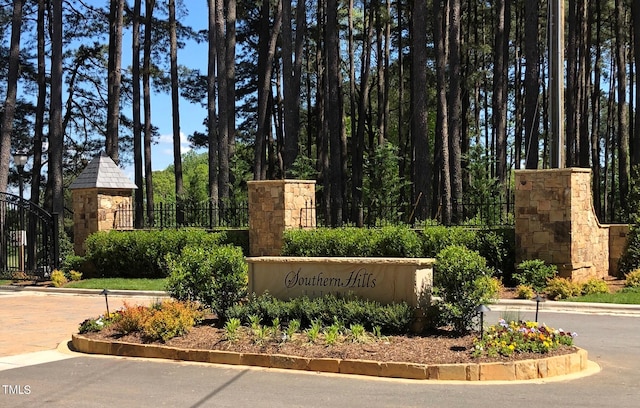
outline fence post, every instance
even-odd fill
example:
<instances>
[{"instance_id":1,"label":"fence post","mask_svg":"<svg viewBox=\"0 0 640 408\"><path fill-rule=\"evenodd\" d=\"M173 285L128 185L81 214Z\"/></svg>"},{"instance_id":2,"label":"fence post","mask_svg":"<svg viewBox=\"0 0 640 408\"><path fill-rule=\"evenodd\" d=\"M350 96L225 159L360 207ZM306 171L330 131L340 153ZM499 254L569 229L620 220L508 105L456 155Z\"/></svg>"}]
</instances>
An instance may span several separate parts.
<instances>
[{"instance_id":1,"label":"fence post","mask_svg":"<svg viewBox=\"0 0 640 408\"><path fill-rule=\"evenodd\" d=\"M53 241L52 245L53 249L53 268L55 269L59 268L60 264L60 247L59 243L60 237L59 229L60 225L60 214L56 213L52 213L53 221L53 230L52 234Z\"/></svg>"}]
</instances>

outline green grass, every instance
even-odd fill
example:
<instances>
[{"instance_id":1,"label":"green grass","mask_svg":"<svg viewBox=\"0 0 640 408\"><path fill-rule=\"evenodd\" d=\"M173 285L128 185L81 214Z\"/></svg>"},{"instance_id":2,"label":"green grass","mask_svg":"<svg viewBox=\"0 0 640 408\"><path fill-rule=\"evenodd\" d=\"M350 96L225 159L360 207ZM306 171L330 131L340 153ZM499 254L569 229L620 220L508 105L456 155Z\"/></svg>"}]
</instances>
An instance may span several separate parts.
<instances>
[{"instance_id":1,"label":"green grass","mask_svg":"<svg viewBox=\"0 0 640 408\"><path fill-rule=\"evenodd\" d=\"M66 288L100 289L123 290L135 290L158 291L165 291L166 279L137 279L115 278L97 278L95 279L86 279L78 281L72 281L65 285Z\"/></svg>"},{"instance_id":2,"label":"green grass","mask_svg":"<svg viewBox=\"0 0 640 408\"><path fill-rule=\"evenodd\" d=\"M609 303L618 304L640 304L640 286L635 288L625 288L615 293L603 294L595 294L572 298L566 299L566 301L575 302Z\"/></svg>"},{"instance_id":3,"label":"green grass","mask_svg":"<svg viewBox=\"0 0 640 408\"><path fill-rule=\"evenodd\" d=\"M0 285L7 285L11 283L13 281L9 280L0 280Z\"/></svg>"}]
</instances>

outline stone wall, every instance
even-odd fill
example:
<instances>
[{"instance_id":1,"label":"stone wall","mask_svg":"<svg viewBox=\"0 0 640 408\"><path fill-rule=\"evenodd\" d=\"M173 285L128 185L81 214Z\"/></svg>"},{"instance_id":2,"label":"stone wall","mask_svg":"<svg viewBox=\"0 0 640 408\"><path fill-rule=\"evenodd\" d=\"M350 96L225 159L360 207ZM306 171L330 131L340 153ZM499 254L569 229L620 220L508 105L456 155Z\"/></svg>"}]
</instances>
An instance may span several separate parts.
<instances>
[{"instance_id":1,"label":"stone wall","mask_svg":"<svg viewBox=\"0 0 640 408\"><path fill-rule=\"evenodd\" d=\"M72 191L74 232L74 250L77 255L84 255L86 250L85 242L87 237L93 233L99 231L107 231L114 228L115 216L118 206L124 203L125 206L132 206L132 194L131 189L118 190L93 188L95 189L77 189Z\"/></svg>"},{"instance_id":2,"label":"stone wall","mask_svg":"<svg viewBox=\"0 0 640 408\"><path fill-rule=\"evenodd\" d=\"M609 225L609 263L610 267L609 274L618 276L619 274L618 269L619 263L628 240L629 230L629 225L625 224L621 224L619 225Z\"/></svg>"},{"instance_id":3,"label":"stone wall","mask_svg":"<svg viewBox=\"0 0 640 408\"><path fill-rule=\"evenodd\" d=\"M315 228L316 224L315 201L315 181L283 180L248 181L249 228L250 256L277 256L281 254L283 232L287 229L296 228Z\"/></svg>"},{"instance_id":4,"label":"stone wall","mask_svg":"<svg viewBox=\"0 0 640 408\"><path fill-rule=\"evenodd\" d=\"M592 205L591 180L591 173L589 169L571 168L567 169L535 170L518 170L515 174L515 195L516 263L530 259L540 259L557 266L560 276L582 281L592 278L603 278L610 274L615 274L621 251L621 240L610 234L610 226L599 224ZM621 232L616 227L615 232L620 236Z\"/></svg>"}]
</instances>

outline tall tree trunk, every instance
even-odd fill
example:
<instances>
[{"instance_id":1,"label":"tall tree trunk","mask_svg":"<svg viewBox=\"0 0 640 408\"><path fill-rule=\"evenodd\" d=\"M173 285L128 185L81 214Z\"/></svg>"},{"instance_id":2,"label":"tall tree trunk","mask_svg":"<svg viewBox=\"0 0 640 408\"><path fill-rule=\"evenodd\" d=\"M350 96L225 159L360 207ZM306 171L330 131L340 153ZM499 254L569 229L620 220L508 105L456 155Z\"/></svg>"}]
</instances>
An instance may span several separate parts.
<instances>
[{"instance_id":1,"label":"tall tree trunk","mask_svg":"<svg viewBox=\"0 0 640 408\"><path fill-rule=\"evenodd\" d=\"M221 169L226 174L221 174L222 178L221 183L228 186L222 190L223 195L226 199L230 199L230 190L233 183L230 167L235 151L235 136L236 132L235 121L235 73L236 39L236 0L225 0L226 15L225 50L226 54L225 61L225 73L227 93L227 154L226 159L220 161Z\"/></svg>"},{"instance_id":2,"label":"tall tree trunk","mask_svg":"<svg viewBox=\"0 0 640 408\"><path fill-rule=\"evenodd\" d=\"M175 13L175 0L169 0L169 24L170 46L170 62L171 84L172 114L173 149L175 184L175 192L177 209L176 210L176 224L181 226L184 222L184 193L181 150L180 123L179 106L179 85L177 55L177 25Z\"/></svg>"},{"instance_id":3,"label":"tall tree trunk","mask_svg":"<svg viewBox=\"0 0 640 408\"><path fill-rule=\"evenodd\" d=\"M594 11L595 15L593 20L596 24L595 48L594 52L595 60L593 65L594 69L592 90L591 95L591 114L593 123L591 129L591 143L592 159L591 166L593 175L592 178L592 189L594 197L594 209L598 217L603 217L605 214L603 210L602 188L600 154L600 128L602 112L600 107L601 89L601 44L601 6L600 2L594 2L595 9Z\"/></svg>"},{"instance_id":4,"label":"tall tree trunk","mask_svg":"<svg viewBox=\"0 0 640 408\"><path fill-rule=\"evenodd\" d=\"M62 127L62 95L63 73L62 63L63 57L63 31L62 27L63 21L62 0L52 0L51 29L51 87L49 123L49 131L48 168L50 188L50 212L60 214L61 221L64 209L63 178L63 165L64 131Z\"/></svg>"},{"instance_id":5,"label":"tall tree trunk","mask_svg":"<svg viewBox=\"0 0 640 408\"><path fill-rule=\"evenodd\" d=\"M297 1L295 16L296 20L295 41L293 37L291 22L291 0L283 0L282 46L284 86L284 129L285 133L284 164L285 175L290 174L289 172L299 153L299 142L301 83L304 37L306 33L306 1Z\"/></svg>"},{"instance_id":6,"label":"tall tree trunk","mask_svg":"<svg viewBox=\"0 0 640 408\"><path fill-rule=\"evenodd\" d=\"M365 133L367 112L367 108L369 104L370 84L369 78L370 76L371 46L374 26L373 15L373 7L369 7L368 18L364 18L367 35L363 36L362 47L363 51L360 76L360 91L357 98L357 108L353 115L357 114L357 119L352 117L352 121L357 122L356 131L352 138L352 219L358 226L362 226L363 222L363 194L362 190L363 186L364 172L363 167L364 161Z\"/></svg>"},{"instance_id":7,"label":"tall tree trunk","mask_svg":"<svg viewBox=\"0 0 640 408\"><path fill-rule=\"evenodd\" d=\"M629 208L628 202L630 171L629 132L627 115L628 113L626 101L627 93L626 80L627 82L626 65L627 56L626 51L626 37L625 33L628 28L621 0L615 0L615 6L616 12L615 19L616 57L616 67L617 95L618 99L617 104L618 149L619 193L620 204L624 214L626 215Z\"/></svg>"},{"instance_id":8,"label":"tall tree trunk","mask_svg":"<svg viewBox=\"0 0 640 408\"><path fill-rule=\"evenodd\" d=\"M41 174L42 166L43 144L44 137L43 130L45 119L47 92L46 63L46 53L45 48L46 36L45 15L47 11L45 0L38 0L37 25L37 62L38 70L37 77L38 91L35 122L34 133L33 161L32 172L31 197L31 201L39 205L42 179Z\"/></svg>"},{"instance_id":9,"label":"tall tree trunk","mask_svg":"<svg viewBox=\"0 0 640 408\"><path fill-rule=\"evenodd\" d=\"M590 168L590 150L589 119L589 100L588 96L590 79L589 66L590 68L590 43L591 33L588 12L588 5L586 0L580 0L578 9L579 23L579 37L580 35L579 48L578 89L579 95L578 100L579 118L577 122L579 138L579 142L578 163L580 167L586 168Z\"/></svg>"},{"instance_id":10,"label":"tall tree trunk","mask_svg":"<svg viewBox=\"0 0 640 408\"><path fill-rule=\"evenodd\" d=\"M537 2L525 1L525 51L526 61L525 84L525 134L526 156L526 169L536 169L538 166L539 150L538 146L539 138L539 95L540 91L539 80L538 34L538 7Z\"/></svg>"},{"instance_id":11,"label":"tall tree trunk","mask_svg":"<svg viewBox=\"0 0 640 408\"><path fill-rule=\"evenodd\" d=\"M636 77L635 84L636 88L635 95L635 106L636 106L634 122L634 130L632 144L632 152L631 165L635 167L640 165L640 0L632 0L633 35L634 39L633 46L634 56L634 60L636 67Z\"/></svg>"},{"instance_id":12,"label":"tall tree trunk","mask_svg":"<svg viewBox=\"0 0 640 408\"><path fill-rule=\"evenodd\" d=\"M254 151L255 157L254 180L262 180L266 178L267 171L266 156L265 158L267 140L269 136L270 128L270 117L269 112L271 89L271 82L276 45L277 38L280 32L283 18L281 4L279 3L278 9L273 28L269 30L270 15L268 2L262 5L262 13L260 27L258 65L258 106L256 140Z\"/></svg>"},{"instance_id":13,"label":"tall tree trunk","mask_svg":"<svg viewBox=\"0 0 640 408\"><path fill-rule=\"evenodd\" d=\"M448 113L446 79L447 44L445 27L444 22L448 20L444 16L447 9L446 0L434 0L434 40L436 49L435 53L437 90L436 144L439 148L438 154L439 158L437 165L440 175L440 183L436 185L440 193L435 195L442 198L436 202L440 203L441 221L445 226L451 224L451 214L452 210L451 203L452 199L450 169L448 123Z\"/></svg>"},{"instance_id":14,"label":"tall tree trunk","mask_svg":"<svg viewBox=\"0 0 640 408\"><path fill-rule=\"evenodd\" d=\"M325 36L327 69L327 93L326 116L328 128L330 156L329 178L330 182L331 215L330 222L333 226L341 225L343 218L343 196L342 151L343 126L342 121L339 66L340 66L338 10L338 0L327 0Z\"/></svg>"},{"instance_id":15,"label":"tall tree trunk","mask_svg":"<svg viewBox=\"0 0 640 408\"><path fill-rule=\"evenodd\" d=\"M579 144L578 133L578 78L578 64L577 60L578 56L578 35L577 4L578 0L570 0L568 3L567 58L567 73L566 112L566 144L567 151L566 158L567 166L572 167L578 163L578 149Z\"/></svg>"},{"instance_id":16,"label":"tall tree trunk","mask_svg":"<svg viewBox=\"0 0 640 408\"><path fill-rule=\"evenodd\" d=\"M404 75L404 50L403 31L404 27L403 20L403 2L398 1L396 4L397 23L396 36L397 47L399 51L397 58L397 67L398 71L397 78L398 105L397 112L397 127L399 154L399 174L404 179L410 179L407 177L407 132L403 129L407 128L404 123L405 119L405 98ZM411 193L408 188L403 188L402 193L401 200L405 201L409 198Z\"/></svg>"},{"instance_id":17,"label":"tall tree trunk","mask_svg":"<svg viewBox=\"0 0 640 408\"><path fill-rule=\"evenodd\" d=\"M522 71L523 67L521 50L523 47L523 37L521 28L524 24L521 7L515 7L515 28L514 39L515 45L514 49L515 57L515 68L514 91L515 95L514 120L514 159L515 169L520 169L522 160L523 130L523 121L524 93L522 90Z\"/></svg>"},{"instance_id":18,"label":"tall tree trunk","mask_svg":"<svg viewBox=\"0 0 640 408\"><path fill-rule=\"evenodd\" d=\"M107 123L106 152L116 164L119 163L119 130L121 75L122 43L123 15L124 0L110 0L110 6L109 25L110 23L109 42L108 75L108 104Z\"/></svg>"},{"instance_id":19,"label":"tall tree trunk","mask_svg":"<svg viewBox=\"0 0 640 408\"><path fill-rule=\"evenodd\" d=\"M132 35L132 85L133 99L132 103L133 113L134 174L135 183L137 187L134 198L135 205L134 220L134 225L136 229L142 228L144 219L143 214L144 199L143 194L143 170L142 147L141 108L140 104L141 100L140 79L140 26L141 4L142 0L135 0L132 19L133 20Z\"/></svg>"},{"instance_id":20,"label":"tall tree trunk","mask_svg":"<svg viewBox=\"0 0 640 408\"><path fill-rule=\"evenodd\" d=\"M496 174L498 181L505 189L508 188L507 181L507 112L508 82L508 61L510 22L510 4L511 0L497 0L496 5L495 46L494 58L493 93L492 112L495 143Z\"/></svg>"},{"instance_id":21,"label":"tall tree trunk","mask_svg":"<svg viewBox=\"0 0 640 408\"><path fill-rule=\"evenodd\" d=\"M216 40L217 44L218 86L218 138L219 146L218 155L219 175L218 184L219 200L226 201L229 197L229 110L229 104L233 102L228 100L229 95L227 75L225 20L224 0L216 0Z\"/></svg>"},{"instance_id":22,"label":"tall tree trunk","mask_svg":"<svg viewBox=\"0 0 640 408\"><path fill-rule=\"evenodd\" d=\"M145 186L147 221L147 225L154 225L154 205L151 149L152 141L151 112L151 98L150 81L151 59L152 32L153 12L155 5L155 0L145 0L145 34L143 52L143 73L142 77L143 87L144 130L144 157L145 179Z\"/></svg>"},{"instance_id":23,"label":"tall tree trunk","mask_svg":"<svg viewBox=\"0 0 640 408\"><path fill-rule=\"evenodd\" d=\"M430 214L429 208L431 195L431 185L432 179L429 147L427 97L427 29L425 25L427 20L427 5L425 1L419 0L413 0L412 27L412 84L413 92L411 130L414 143L414 172L413 176L414 184L414 195L412 201L416 204L419 200L426 205L420 207L421 211L416 215L423 219L427 218Z\"/></svg>"},{"instance_id":24,"label":"tall tree trunk","mask_svg":"<svg viewBox=\"0 0 640 408\"><path fill-rule=\"evenodd\" d=\"M0 143L0 192L6 192L8 182L9 164L11 153L11 138L16 107L17 89L18 80L20 65L20 41L24 0L16 0L13 4L11 39L9 54L6 97L4 103L4 111L2 117Z\"/></svg>"},{"instance_id":25,"label":"tall tree trunk","mask_svg":"<svg viewBox=\"0 0 640 408\"><path fill-rule=\"evenodd\" d=\"M448 52L449 56L449 108L448 112L449 128L450 169L452 189L452 198L454 205L452 213L452 217L458 220L462 215L463 182L462 165L462 140L461 117L462 113L461 64L461 4L460 0L450 0L449 5L450 10L449 19L449 48Z\"/></svg>"},{"instance_id":26,"label":"tall tree trunk","mask_svg":"<svg viewBox=\"0 0 640 408\"><path fill-rule=\"evenodd\" d=\"M208 154L208 191L210 204L217 205L219 200L218 181L218 133L217 124L218 120L216 106L216 63L217 59L215 19L216 15L215 0L208 0L208 65L207 88L207 108Z\"/></svg>"}]
</instances>

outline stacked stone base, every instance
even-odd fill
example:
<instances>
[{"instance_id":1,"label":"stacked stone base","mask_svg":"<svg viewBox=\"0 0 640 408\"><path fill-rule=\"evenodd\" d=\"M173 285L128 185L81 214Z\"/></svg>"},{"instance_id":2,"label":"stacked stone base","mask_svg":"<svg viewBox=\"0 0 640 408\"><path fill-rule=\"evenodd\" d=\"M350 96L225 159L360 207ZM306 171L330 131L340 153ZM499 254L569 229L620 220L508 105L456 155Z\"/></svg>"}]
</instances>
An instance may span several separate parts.
<instances>
[{"instance_id":1,"label":"stacked stone base","mask_svg":"<svg viewBox=\"0 0 640 408\"><path fill-rule=\"evenodd\" d=\"M531 360L525 360L501 363L457 364L432 365L411 363L325 358L311 358L272 354L239 353L213 350L194 350L154 345L104 341L91 339L81 335L72 335L72 344L75 351L92 354L102 354L129 357L160 358L174 360L222 364L238 365L320 372L363 375L381 377L423 380L488 381L507 381L545 379L583 372L589 368L588 354L586 350L578 349L574 353Z\"/></svg>"}]
</instances>

